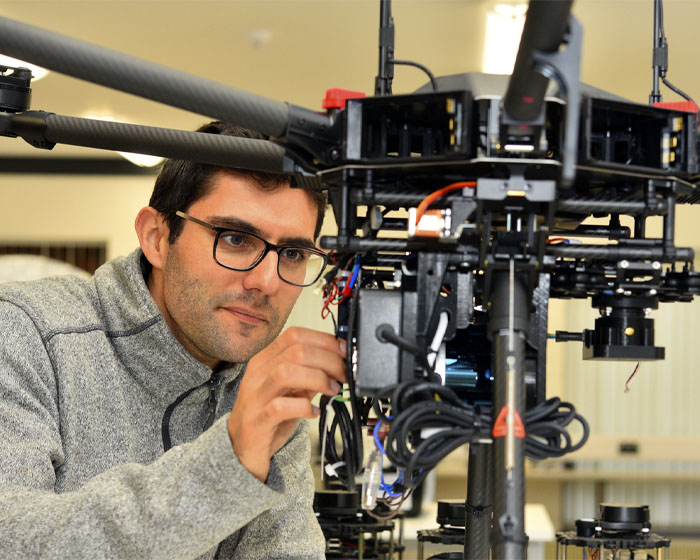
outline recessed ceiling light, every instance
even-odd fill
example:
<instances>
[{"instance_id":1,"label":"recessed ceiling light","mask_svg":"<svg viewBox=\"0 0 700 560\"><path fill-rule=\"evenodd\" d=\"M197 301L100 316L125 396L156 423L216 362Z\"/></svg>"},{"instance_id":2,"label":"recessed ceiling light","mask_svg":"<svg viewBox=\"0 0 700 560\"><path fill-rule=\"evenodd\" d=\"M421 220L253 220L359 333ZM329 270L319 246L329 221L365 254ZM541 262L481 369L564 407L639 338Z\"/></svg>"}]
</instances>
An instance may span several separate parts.
<instances>
[{"instance_id":1,"label":"recessed ceiling light","mask_svg":"<svg viewBox=\"0 0 700 560\"><path fill-rule=\"evenodd\" d=\"M251 29L248 33L248 38L251 44L255 49L259 49L265 46L270 40L272 36L271 32L269 30L261 28Z\"/></svg>"}]
</instances>

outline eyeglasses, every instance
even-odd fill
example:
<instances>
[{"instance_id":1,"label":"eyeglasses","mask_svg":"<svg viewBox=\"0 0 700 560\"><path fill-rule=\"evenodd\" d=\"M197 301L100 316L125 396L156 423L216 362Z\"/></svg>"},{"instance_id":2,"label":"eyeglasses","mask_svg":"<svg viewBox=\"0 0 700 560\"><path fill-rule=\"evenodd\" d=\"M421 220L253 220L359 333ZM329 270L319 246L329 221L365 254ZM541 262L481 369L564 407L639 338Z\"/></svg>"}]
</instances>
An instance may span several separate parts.
<instances>
[{"instance_id":1,"label":"eyeglasses","mask_svg":"<svg viewBox=\"0 0 700 560\"><path fill-rule=\"evenodd\" d=\"M178 210L175 215L217 232L213 247L214 260L221 266L228 269L239 271L247 271L253 269L263 260L271 249L278 254L277 271L279 278L288 284L304 287L312 285L319 279L327 264L328 257L324 252L315 248L293 245L278 246L269 242L257 235L246 231L217 226L208 223L193 217Z\"/></svg>"}]
</instances>

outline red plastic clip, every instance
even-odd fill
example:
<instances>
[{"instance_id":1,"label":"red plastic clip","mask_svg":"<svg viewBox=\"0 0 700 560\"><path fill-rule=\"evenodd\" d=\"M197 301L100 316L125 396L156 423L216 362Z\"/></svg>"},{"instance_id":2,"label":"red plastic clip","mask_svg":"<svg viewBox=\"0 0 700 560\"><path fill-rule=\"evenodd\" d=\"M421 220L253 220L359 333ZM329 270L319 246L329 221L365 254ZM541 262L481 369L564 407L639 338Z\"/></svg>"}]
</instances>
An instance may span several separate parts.
<instances>
[{"instance_id":1,"label":"red plastic clip","mask_svg":"<svg viewBox=\"0 0 700 560\"><path fill-rule=\"evenodd\" d=\"M698 113L699 109L698 104L693 101L684 100L686 101L666 102L655 102L654 105L656 107L664 108L692 113Z\"/></svg>"},{"instance_id":2,"label":"red plastic clip","mask_svg":"<svg viewBox=\"0 0 700 560\"><path fill-rule=\"evenodd\" d=\"M331 88L326 91L325 97L322 103L322 107L325 109L341 109L345 108L346 101L349 99L365 98L365 93L356 91L339 88Z\"/></svg>"}]
</instances>

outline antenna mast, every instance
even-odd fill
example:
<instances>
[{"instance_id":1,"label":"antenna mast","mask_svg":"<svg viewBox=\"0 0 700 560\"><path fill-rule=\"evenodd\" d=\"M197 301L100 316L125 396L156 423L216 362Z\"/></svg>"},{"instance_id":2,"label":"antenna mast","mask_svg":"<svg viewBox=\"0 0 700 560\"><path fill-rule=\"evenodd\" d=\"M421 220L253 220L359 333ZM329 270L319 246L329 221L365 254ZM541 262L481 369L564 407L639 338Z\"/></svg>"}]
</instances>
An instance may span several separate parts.
<instances>
[{"instance_id":1,"label":"antenna mast","mask_svg":"<svg viewBox=\"0 0 700 560\"><path fill-rule=\"evenodd\" d=\"M654 0L653 33L653 47L652 66L653 72L652 91L649 98L649 105L663 101L659 88L659 83L662 76L662 69L667 68L668 62L668 51L663 37L661 15L661 0Z\"/></svg>"},{"instance_id":2,"label":"antenna mast","mask_svg":"<svg viewBox=\"0 0 700 560\"><path fill-rule=\"evenodd\" d=\"M392 95L392 84L394 69L394 26L393 19L391 15L391 0L380 0L380 18L379 41L379 70L375 82L375 95Z\"/></svg>"}]
</instances>

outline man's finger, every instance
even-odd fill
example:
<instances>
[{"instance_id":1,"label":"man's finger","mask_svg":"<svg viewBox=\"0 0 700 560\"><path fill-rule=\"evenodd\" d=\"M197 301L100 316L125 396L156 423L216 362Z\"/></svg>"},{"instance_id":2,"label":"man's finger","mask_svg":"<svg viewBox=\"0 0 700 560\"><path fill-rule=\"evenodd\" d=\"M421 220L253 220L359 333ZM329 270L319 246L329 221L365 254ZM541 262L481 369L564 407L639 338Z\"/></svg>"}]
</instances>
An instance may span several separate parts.
<instances>
[{"instance_id":1,"label":"man's finger","mask_svg":"<svg viewBox=\"0 0 700 560\"><path fill-rule=\"evenodd\" d=\"M269 402L262 412L260 419L262 425L266 425L273 429L285 421L304 418L312 419L317 417L319 413L319 409L306 398L300 397L283 396L276 398Z\"/></svg>"},{"instance_id":2,"label":"man's finger","mask_svg":"<svg viewBox=\"0 0 700 560\"><path fill-rule=\"evenodd\" d=\"M291 345L280 355L280 359L288 363L300 366L316 368L321 370L337 381L342 383L346 382L345 361L337 354L318 347L309 346L298 344Z\"/></svg>"},{"instance_id":3,"label":"man's finger","mask_svg":"<svg viewBox=\"0 0 700 560\"><path fill-rule=\"evenodd\" d=\"M345 340L338 339L332 335L311 329L300 327L290 327L283 332L275 341L266 348L263 352L269 351L275 354L283 352L287 347L299 344L300 345L322 349L345 358L347 353L347 345Z\"/></svg>"},{"instance_id":4,"label":"man's finger","mask_svg":"<svg viewBox=\"0 0 700 560\"><path fill-rule=\"evenodd\" d=\"M323 370L316 368L287 363L281 363L270 371L267 381L259 385L256 391L256 398L264 402L280 396L303 392L310 394L313 398L318 392L332 397L337 394L341 388L341 383L331 377Z\"/></svg>"}]
</instances>

